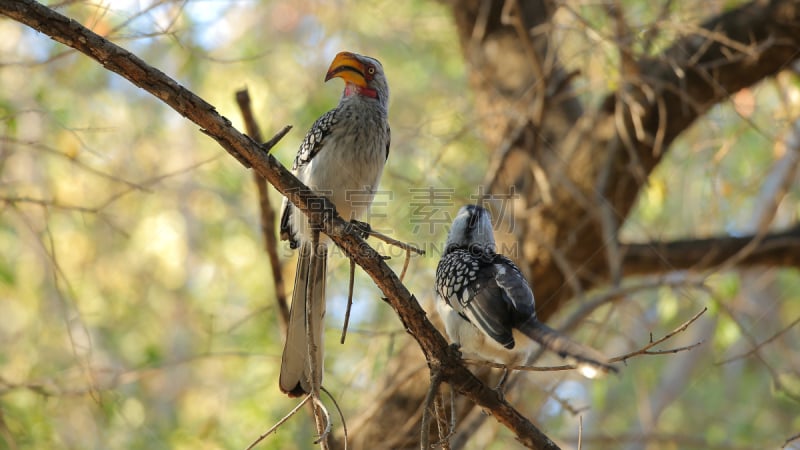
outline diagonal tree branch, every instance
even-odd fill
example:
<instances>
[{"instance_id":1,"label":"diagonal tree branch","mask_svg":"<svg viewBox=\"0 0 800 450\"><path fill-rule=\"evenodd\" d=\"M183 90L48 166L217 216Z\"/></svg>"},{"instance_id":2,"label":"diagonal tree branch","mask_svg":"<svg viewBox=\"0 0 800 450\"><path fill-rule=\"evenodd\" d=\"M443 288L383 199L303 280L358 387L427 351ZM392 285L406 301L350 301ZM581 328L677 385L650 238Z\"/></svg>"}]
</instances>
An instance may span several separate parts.
<instances>
[{"instance_id":1,"label":"diagonal tree branch","mask_svg":"<svg viewBox=\"0 0 800 450\"><path fill-rule=\"evenodd\" d=\"M231 126L230 121L217 113L214 107L160 71L150 66L136 56L96 34L76 22L32 0L0 0L0 13L46 34L52 38L85 54L157 97L197 125L244 165L252 168L305 213L313 224L319 225L334 242L367 273L381 290L409 333L415 338L425 355L430 368L460 393L482 407L490 410L497 420L516 434L518 440L527 447L541 449L554 449L559 448L526 418L466 369L456 351L448 346L444 338L427 319L426 313L378 253L362 240L343 219L330 211L336 211L326 198L317 197L272 156L264 151L260 145ZM324 208L309 206L325 204Z\"/></svg>"}]
</instances>

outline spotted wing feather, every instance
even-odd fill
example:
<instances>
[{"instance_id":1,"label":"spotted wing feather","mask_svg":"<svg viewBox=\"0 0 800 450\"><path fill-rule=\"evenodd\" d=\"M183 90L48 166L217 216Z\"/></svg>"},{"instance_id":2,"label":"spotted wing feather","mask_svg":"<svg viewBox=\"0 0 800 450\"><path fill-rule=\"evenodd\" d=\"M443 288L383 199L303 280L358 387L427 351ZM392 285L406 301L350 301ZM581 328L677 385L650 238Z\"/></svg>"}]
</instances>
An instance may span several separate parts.
<instances>
[{"instance_id":1,"label":"spotted wing feather","mask_svg":"<svg viewBox=\"0 0 800 450\"><path fill-rule=\"evenodd\" d=\"M338 122L338 109L332 109L318 118L309 130L301 144L293 164L292 170L296 171L301 167L309 163L323 147L326 138L331 132Z\"/></svg>"},{"instance_id":2,"label":"spotted wing feather","mask_svg":"<svg viewBox=\"0 0 800 450\"><path fill-rule=\"evenodd\" d=\"M443 257L437 269L437 289L441 297L457 312L487 335L505 347L511 349L515 345L512 329L519 319L519 312L514 309L514 303L523 303L510 298L508 294L496 279L499 273L498 266L492 261L496 256L481 255L465 250L454 250Z\"/></svg>"},{"instance_id":3,"label":"spotted wing feather","mask_svg":"<svg viewBox=\"0 0 800 450\"><path fill-rule=\"evenodd\" d=\"M293 163L292 170L296 174L298 170L309 163L323 148L324 142L338 122L337 113L339 109L333 109L318 118L309 130L303 140ZM293 230L291 228L293 209L286 198L283 198L280 225L280 236L282 240L288 240L291 248L297 248L299 244Z\"/></svg>"}]
</instances>

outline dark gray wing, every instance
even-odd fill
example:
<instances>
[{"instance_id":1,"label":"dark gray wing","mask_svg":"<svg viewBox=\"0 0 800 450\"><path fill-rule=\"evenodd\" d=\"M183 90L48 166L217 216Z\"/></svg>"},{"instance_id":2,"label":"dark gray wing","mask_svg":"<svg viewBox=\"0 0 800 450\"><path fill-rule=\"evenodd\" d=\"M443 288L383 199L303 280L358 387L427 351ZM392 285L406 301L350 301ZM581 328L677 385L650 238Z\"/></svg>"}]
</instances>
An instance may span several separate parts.
<instances>
[{"instance_id":1,"label":"dark gray wing","mask_svg":"<svg viewBox=\"0 0 800 450\"><path fill-rule=\"evenodd\" d=\"M510 350L515 344L512 333L514 327L525 320L530 315L527 311L533 311L533 297L529 289L526 297L525 290L527 284L520 274L518 281L511 272L519 273L515 266L505 267L505 261L494 263L498 256L488 257L465 250L454 250L442 258L437 269L437 288L441 297L445 299L452 308L494 340ZM523 285L518 285L520 279ZM517 305L522 308L517 311Z\"/></svg>"},{"instance_id":2,"label":"dark gray wing","mask_svg":"<svg viewBox=\"0 0 800 450\"><path fill-rule=\"evenodd\" d=\"M535 300L531 288L519 269L510 259L502 255L495 255L492 262L494 267L495 273L494 281L501 290L505 301L509 303L514 315L514 319L513 326L516 327L535 316Z\"/></svg>"}]
</instances>

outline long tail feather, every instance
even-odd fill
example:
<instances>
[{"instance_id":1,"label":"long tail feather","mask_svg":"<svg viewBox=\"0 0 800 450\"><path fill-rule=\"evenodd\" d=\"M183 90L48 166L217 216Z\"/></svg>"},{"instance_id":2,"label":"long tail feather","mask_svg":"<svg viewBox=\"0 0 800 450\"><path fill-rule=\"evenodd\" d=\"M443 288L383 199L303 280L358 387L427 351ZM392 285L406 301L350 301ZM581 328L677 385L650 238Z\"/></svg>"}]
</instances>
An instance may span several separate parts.
<instances>
[{"instance_id":1,"label":"long tail feather","mask_svg":"<svg viewBox=\"0 0 800 450\"><path fill-rule=\"evenodd\" d=\"M325 287L326 281L327 247L323 244L318 246L317 252L312 251L313 243L304 241L299 251L286 340L282 357L279 385L282 391L292 397L299 397L311 391L312 386L321 386L323 368L323 320L325 313ZM313 345L310 345L309 336L313 336ZM312 376L312 357L314 363Z\"/></svg>"}]
</instances>

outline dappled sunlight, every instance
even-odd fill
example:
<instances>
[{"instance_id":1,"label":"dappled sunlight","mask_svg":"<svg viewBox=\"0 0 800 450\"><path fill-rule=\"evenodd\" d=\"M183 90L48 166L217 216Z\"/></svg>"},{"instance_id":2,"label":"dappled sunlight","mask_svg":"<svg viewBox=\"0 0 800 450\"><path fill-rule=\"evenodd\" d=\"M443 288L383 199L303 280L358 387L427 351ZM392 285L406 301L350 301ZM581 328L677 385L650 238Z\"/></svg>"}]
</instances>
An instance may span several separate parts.
<instances>
[{"instance_id":1,"label":"dappled sunlight","mask_svg":"<svg viewBox=\"0 0 800 450\"><path fill-rule=\"evenodd\" d=\"M164 211L157 215L144 218L133 232L131 239L131 247L135 250L132 261L144 266L152 264L156 264L152 274L167 288L177 288L185 282L186 276L186 262L187 250L185 221L182 216L174 212Z\"/></svg>"},{"instance_id":2,"label":"dappled sunlight","mask_svg":"<svg viewBox=\"0 0 800 450\"><path fill-rule=\"evenodd\" d=\"M786 70L710 107L663 150L665 156L642 178L629 212L607 210L608 198L625 195L630 186L607 193L592 171L569 180L574 148L591 142L581 138L567 148L532 119L498 121L539 106L524 103L540 84L516 92L514 68L526 58L497 65L493 73L510 77L480 94L482 63L465 59L448 2L335 1L112 1L59 3L57 11L106 36L206 100L240 131L245 127L233 93L247 87L264 141L288 124L294 127L270 152L290 168L306 129L341 98L341 80L323 81L329 61L342 49L376 56L384 66L390 86L391 148L369 220L373 229L427 251L411 258L403 281L436 324L441 323L433 305L435 269L457 207L486 195L506 217L493 223L500 251L515 260L535 291L538 306L558 311L546 322L617 360L621 374L584 380L576 370L516 370L506 400L566 448L583 431L584 448L618 448L636 444L675 448L775 448L798 429L800 280L797 269L772 262L766 266L667 267L634 273L593 273L589 263L625 258L630 244L644 243L664 261L666 252L658 243L682 238L733 237L781 231L800 222L799 178L780 172L797 150L788 139L800 113L798 75ZM0 22L0 311L0 448L244 448L298 404L278 391L278 378L284 334L270 260L265 250L258 196L251 174L197 126L148 93L75 51L2 15ZM347 340L340 342L348 297L349 260L332 246L327 289L325 385L340 405L354 437L382 419L392 422L392 433L420 440L418 424L430 372L414 339L368 275L357 268ZM609 94L637 90L624 69L616 23L605 4L561 2L550 27L533 28L532 35L552 35L552 57L561 60L570 89L547 85L559 99L576 94L590 134ZM624 2L631 56L649 62L707 17L735 7L727 3L695 4L684 1L667 5ZM467 448L514 448L516 436L477 408L458 420L458 426L476 424ZM303 409L256 448L309 449L316 433L312 417ZM297 252L280 240L276 249L284 294L292 295ZM372 237L367 240L397 274L404 270L406 251ZM578 265L561 253L581 250L585 233L596 233L599 250L586 251ZM705 307L705 316L652 349L646 346L678 328ZM504 163L509 174L489 194L484 185ZM466 367L491 382L500 371L478 363ZM283 197L270 185L266 187L276 220ZM550 218L574 211L576 222L559 229ZM515 101L493 112L486 103L507 94ZM566 363L551 354L533 365L548 368ZM539 278L541 267L555 267L565 278ZM581 157L588 161L605 151L605 141ZM619 171L627 176L640 168L632 159ZM330 405L336 436L341 435L341 420ZM476 28L470 45L482 45L482 29ZM603 219L622 228L610 237ZM474 406L457 395L458 411ZM549 103L542 117L556 117ZM530 148L508 150L523 140ZM638 434L656 436L647 445ZM550 248L555 235L563 248Z\"/></svg>"}]
</instances>

